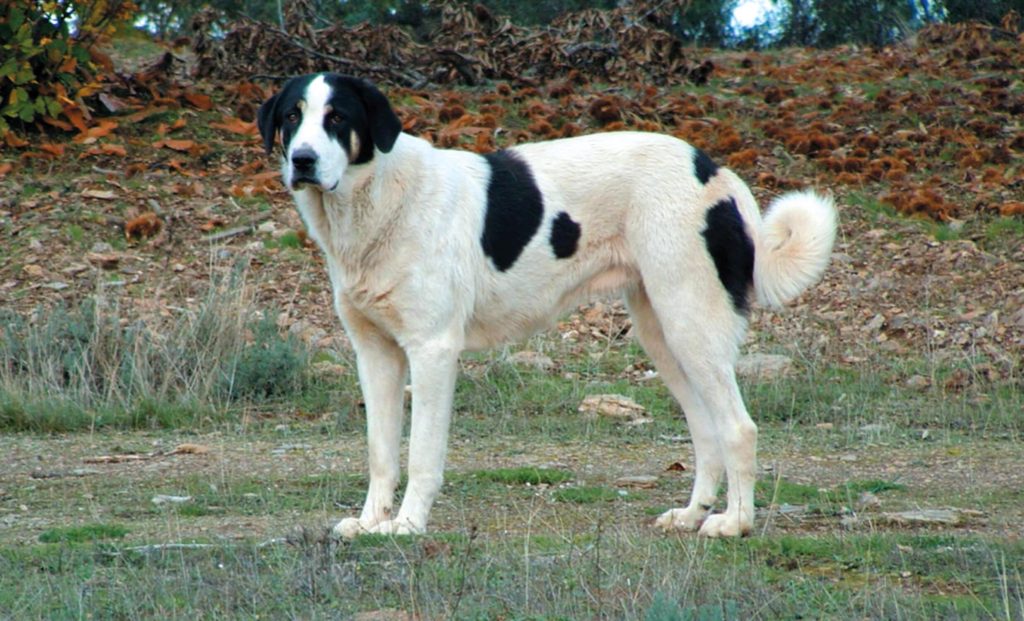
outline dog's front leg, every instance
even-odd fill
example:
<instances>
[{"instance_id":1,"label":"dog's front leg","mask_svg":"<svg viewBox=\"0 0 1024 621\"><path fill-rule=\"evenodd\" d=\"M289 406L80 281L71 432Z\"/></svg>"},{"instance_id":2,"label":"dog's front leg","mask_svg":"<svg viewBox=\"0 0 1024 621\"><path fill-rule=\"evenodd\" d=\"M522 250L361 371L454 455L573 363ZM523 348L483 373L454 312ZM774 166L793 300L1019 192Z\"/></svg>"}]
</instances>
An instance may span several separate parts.
<instances>
[{"instance_id":1,"label":"dog's front leg","mask_svg":"<svg viewBox=\"0 0 1024 621\"><path fill-rule=\"evenodd\" d=\"M361 533L378 532L383 524L389 524L393 514L394 495L400 475L400 447L404 408L404 391L407 366L405 353L391 338L349 309L343 316L356 353L358 374L366 409L369 476L369 487L360 518L344 518L334 528L335 534L349 539Z\"/></svg>"},{"instance_id":2,"label":"dog's front leg","mask_svg":"<svg viewBox=\"0 0 1024 621\"><path fill-rule=\"evenodd\" d=\"M392 524L381 524L378 530L402 534L425 533L430 510L442 486L454 390L458 367L458 357L462 347L450 340L436 340L407 349L410 367L412 390L412 412L409 447L408 482L399 512Z\"/></svg>"}]
</instances>

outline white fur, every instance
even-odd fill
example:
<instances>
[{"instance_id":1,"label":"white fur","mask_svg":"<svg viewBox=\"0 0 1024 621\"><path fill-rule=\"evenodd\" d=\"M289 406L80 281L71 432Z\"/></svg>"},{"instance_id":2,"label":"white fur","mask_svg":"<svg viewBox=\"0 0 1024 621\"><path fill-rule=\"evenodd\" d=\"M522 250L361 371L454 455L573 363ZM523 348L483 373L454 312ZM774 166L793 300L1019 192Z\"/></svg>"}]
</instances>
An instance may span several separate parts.
<instances>
[{"instance_id":1,"label":"white fur","mask_svg":"<svg viewBox=\"0 0 1024 621\"><path fill-rule=\"evenodd\" d=\"M793 194L776 201L763 223L751 193L738 177L723 167L704 185L694 176L694 149L678 139L649 133L609 133L513 147L531 169L544 199L543 222L512 268L499 273L480 247L490 170L484 159L472 153L436 149L423 140L401 133L389 153L377 152L370 163L351 167L322 129L315 96L295 139L316 149L323 163L320 186L302 186L292 192L309 232L324 252L337 310L353 343L367 412L370 484L361 516L340 521L334 531L345 538L364 532L413 533L425 531L430 509L441 487L459 352L525 337L548 325L566 309L598 292L622 292L629 303L638 337L684 410L696 448L696 478L690 505L664 513L656 522L662 528L698 529L708 537L746 534L752 529L757 429L745 408L732 370L747 323L722 285L703 238L707 209L722 199L735 198L756 251L754 290L763 303L778 306L818 279L829 258L835 226L832 203L811 193ZM400 508L394 513L406 372L411 375L412 399L408 484ZM567 259L556 259L548 241L552 221L563 210L582 228L577 252ZM725 513L708 516L723 474L729 483Z\"/></svg>"}]
</instances>

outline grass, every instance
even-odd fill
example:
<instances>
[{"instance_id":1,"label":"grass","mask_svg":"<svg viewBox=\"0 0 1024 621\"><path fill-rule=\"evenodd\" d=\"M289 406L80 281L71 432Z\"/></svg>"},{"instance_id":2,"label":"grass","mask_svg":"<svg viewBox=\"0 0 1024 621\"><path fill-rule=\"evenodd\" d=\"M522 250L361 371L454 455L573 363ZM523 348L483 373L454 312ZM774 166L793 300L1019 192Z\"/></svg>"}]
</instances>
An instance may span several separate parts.
<instances>
[{"instance_id":1,"label":"grass","mask_svg":"<svg viewBox=\"0 0 1024 621\"><path fill-rule=\"evenodd\" d=\"M80 526L49 529L40 534L39 541L43 543L77 543L92 542L107 539L121 539L130 532L127 528L119 525L105 524L88 524Z\"/></svg>"},{"instance_id":2,"label":"grass","mask_svg":"<svg viewBox=\"0 0 1024 621\"><path fill-rule=\"evenodd\" d=\"M335 618L382 609L402 610L427 618L481 619L486 618L547 619L613 618L634 619L847 618L852 613L861 618L1014 618L1022 611L1022 544L982 538L908 534L758 538L730 541L650 537L630 529L595 524L584 536L560 541L538 537L482 537L468 531L458 535L404 539L374 536L342 544L306 531L286 541L159 548L112 543L70 543L0 548L0 608L19 618L73 618L86 612L107 618Z\"/></svg>"},{"instance_id":3,"label":"grass","mask_svg":"<svg viewBox=\"0 0 1024 621\"><path fill-rule=\"evenodd\" d=\"M117 298L99 292L74 308L40 309L35 320L0 310L0 430L56 432L109 427L168 428L195 426L205 421L231 421L243 410L288 402L303 406L321 404L336 387L308 373L310 354L298 338L278 332L272 311L253 312L253 290L242 272L235 272L213 281L197 308L181 312L172 318L130 319Z\"/></svg>"}]
</instances>

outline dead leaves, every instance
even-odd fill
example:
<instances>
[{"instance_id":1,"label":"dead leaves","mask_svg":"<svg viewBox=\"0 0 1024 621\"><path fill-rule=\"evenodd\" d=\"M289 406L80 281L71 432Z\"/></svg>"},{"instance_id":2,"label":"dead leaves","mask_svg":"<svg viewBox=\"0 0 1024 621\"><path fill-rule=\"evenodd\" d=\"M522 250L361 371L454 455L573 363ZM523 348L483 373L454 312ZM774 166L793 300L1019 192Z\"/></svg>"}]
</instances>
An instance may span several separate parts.
<instances>
[{"instance_id":1,"label":"dead leaves","mask_svg":"<svg viewBox=\"0 0 1024 621\"><path fill-rule=\"evenodd\" d=\"M163 223L159 216L153 212L147 212L127 221L124 227L124 234L126 239L141 239L150 238L156 235L163 228Z\"/></svg>"},{"instance_id":2,"label":"dead leaves","mask_svg":"<svg viewBox=\"0 0 1024 621\"><path fill-rule=\"evenodd\" d=\"M705 83L715 67L709 60L691 60L679 39L656 24L671 24L671 8L647 2L636 2L611 10L589 10L565 14L544 27L524 27L477 5L442 3L437 7L441 21L433 31L413 33L394 24L338 24L317 30L308 25L318 23L306 3L291 3L285 7L286 29L246 19L229 25L223 37L197 36L193 42L199 76L233 80L260 73L293 75L322 70L340 70L386 82L419 87L427 83L480 85L485 80L510 80L520 84L538 85L576 75L581 81L638 82L660 84ZM201 28L217 19L211 11L196 16Z\"/></svg>"}]
</instances>

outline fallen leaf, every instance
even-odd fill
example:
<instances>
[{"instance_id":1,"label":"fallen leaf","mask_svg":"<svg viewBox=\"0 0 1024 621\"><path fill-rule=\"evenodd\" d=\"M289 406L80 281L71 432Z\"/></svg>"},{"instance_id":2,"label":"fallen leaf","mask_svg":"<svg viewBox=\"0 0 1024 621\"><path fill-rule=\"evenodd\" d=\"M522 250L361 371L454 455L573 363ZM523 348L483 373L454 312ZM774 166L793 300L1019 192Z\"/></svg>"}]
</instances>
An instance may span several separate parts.
<instances>
[{"instance_id":1,"label":"fallen leaf","mask_svg":"<svg viewBox=\"0 0 1024 621\"><path fill-rule=\"evenodd\" d=\"M125 147L121 144L103 143L91 147L82 154L80 158L97 155L110 155L114 156L125 157L127 154Z\"/></svg>"},{"instance_id":2,"label":"fallen leaf","mask_svg":"<svg viewBox=\"0 0 1024 621\"><path fill-rule=\"evenodd\" d=\"M81 132L72 139L77 143L86 144L90 144L102 137L109 135L119 126L117 122L107 119L103 119L96 125L92 127L88 127L85 131Z\"/></svg>"},{"instance_id":3,"label":"fallen leaf","mask_svg":"<svg viewBox=\"0 0 1024 621\"><path fill-rule=\"evenodd\" d=\"M151 116L163 113L169 109L165 106L150 106L125 117L130 123L137 123Z\"/></svg>"},{"instance_id":4,"label":"fallen leaf","mask_svg":"<svg viewBox=\"0 0 1024 621\"><path fill-rule=\"evenodd\" d=\"M183 96L186 101L194 107L204 111L212 109L213 105L212 99L207 95L196 93L186 91Z\"/></svg>"},{"instance_id":5,"label":"fallen leaf","mask_svg":"<svg viewBox=\"0 0 1024 621\"><path fill-rule=\"evenodd\" d=\"M13 131L8 131L3 137L8 146L15 148L22 148L28 146L30 143L26 140L19 137L15 135Z\"/></svg>"},{"instance_id":6,"label":"fallen leaf","mask_svg":"<svg viewBox=\"0 0 1024 621\"><path fill-rule=\"evenodd\" d=\"M197 146L194 140L180 139L162 139L153 143L153 146L157 148L166 148L181 152L188 152Z\"/></svg>"},{"instance_id":7,"label":"fallen leaf","mask_svg":"<svg viewBox=\"0 0 1024 621\"><path fill-rule=\"evenodd\" d=\"M224 117L223 122L212 122L208 125L213 128L220 129L241 135L254 136L257 134L258 130L255 122L248 122L236 117Z\"/></svg>"},{"instance_id":8,"label":"fallen leaf","mask_svg":"<svg viewBox=\"0 0 1024 621\"><path fill-rule=\"evenodd\" d=\"M225 225L228 221L224 216L214 215L205 223L199 226L199 229L205 232L210 232L221 226Z\"/></svg>"},{"instance_id":9,"label":"fallen leaf","mask_svg":"<svg viewBox=\"0 0 1024 621\"><path fill-rule=\"evenodd\" d=\"M63 157L65 153L65 145L53 143L43 143L39 145L40 150L54 157Z\"/></svg>"}]
</instances>

